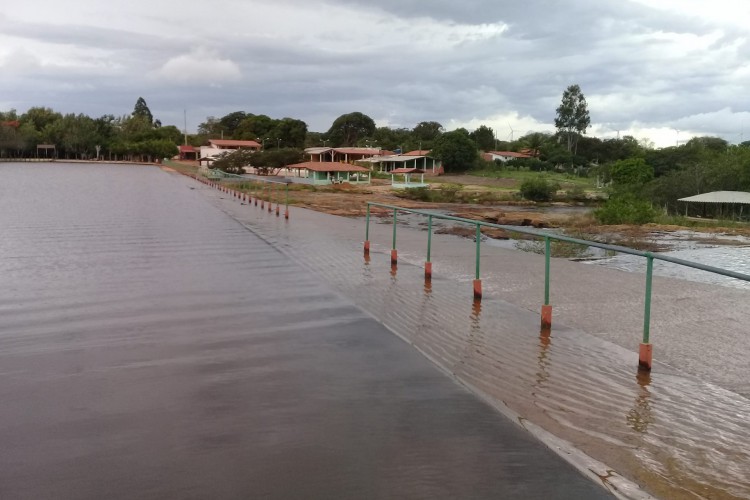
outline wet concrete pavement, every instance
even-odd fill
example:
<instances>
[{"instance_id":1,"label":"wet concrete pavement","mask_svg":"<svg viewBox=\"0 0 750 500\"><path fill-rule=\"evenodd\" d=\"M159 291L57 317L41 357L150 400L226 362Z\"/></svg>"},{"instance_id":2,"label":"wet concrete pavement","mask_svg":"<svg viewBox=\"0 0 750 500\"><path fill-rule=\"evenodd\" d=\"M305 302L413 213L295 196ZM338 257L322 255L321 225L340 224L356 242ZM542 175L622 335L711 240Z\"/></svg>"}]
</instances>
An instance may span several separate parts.
<instances>
[{"instance_id":1,"label":"wet concrete pavement","mask_svg":"<svg viewBox=\"0 0 750 500\"><path fill-rule=\"evenodd\" d=\"M587 479L525 431L443 373L434 364L315 275L187 189L187 184L153 168L84 166L6 169L0 205L6 237L0 244L0 271L5 282L0 297L0 498L607 498L606 490ZM34 198L25 193L41 184L38 173L46 175L52 188Z\"/></svg>"},{"instance_id":2,"label":"wet concrete pavement","mask_svg":"<svg viewBox=\"0 0 750 500\"><path fill-rule=\"evenodd\" d=\"M294 208L289 222L212 189L198 189L202 195L355 302L461 382L497 406L564 439L589 456L599 460L661 498L747 498L750 494L750 447L750 404L746 373L750 348L743 325L750 323L749 291L655 276L651 337L655 347L655 368L648 376L637 372L637 350L642 328L644 276L555 258L552 263L553 330L549 337L539 335L539 309L543 293L544 260L540 256L482 244L482 274L485 296L478 308L471 300L474 242L449 235L434 235L432 251L434 276L429 288L423 280L426 233L400 224L398 231L399 266L394 271L389 264L392 217L374 218L371 228L372 252L369 260L362 259L363 222Z\"/></svg>"}]
</instances>

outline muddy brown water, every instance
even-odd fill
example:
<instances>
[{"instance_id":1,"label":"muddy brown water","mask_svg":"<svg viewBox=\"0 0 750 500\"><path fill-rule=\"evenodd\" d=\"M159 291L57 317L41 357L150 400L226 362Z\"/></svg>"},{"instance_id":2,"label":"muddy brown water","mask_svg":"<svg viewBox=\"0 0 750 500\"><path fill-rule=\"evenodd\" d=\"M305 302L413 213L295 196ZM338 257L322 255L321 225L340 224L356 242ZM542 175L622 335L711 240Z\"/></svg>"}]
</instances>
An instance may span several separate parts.
<instances>
[{"instance_id":1,"label":"muddy brown water","mask_svg":"<svg viewBox=\"0 0 750 500\"><path fill-rule=\"evenodd\" d=\"M289 223L209 189L203 191L216 205L321 276L459 380L480 393L502 403L636 481L652 493L662 498L747 498L750 494L750 388L747 378L750 349L746 325L750 323L749 292L666 277L655 277L651 327L657 365L650 375L637 372L637 351L642 332L644 275L555 259L552 265L553 332L548 338L539 335L539 310L543 293L543 260L536 254L483 245L481 266L485 296L480 305L474 304L470 293L474 267L474 242L451 235L434 235L432 253L434 277L429 287L422 280L427 238L412 220L397 227L398 268L390 267L392 218L375 219L371 227L372 252L368 261L363 258L364 221L293 209Z\"/></svg>"},{"instance_id":2,"label":"muddy brown water","mask_svg":"<svg viewBox=\"0 0 750 500\"><path fill-rule=\"evenodd\" d=\"M13 352L17 365L0 365L3 378L33 377L40 386L61 371L72 384L83 370L114 369L80 352L32 367L22 365L23 353L39 355L41 350L64 351L65 336L96 346L123 346L123 339L107 335L109 325L130 329L129 338L159 352L152 339L139 336L140 323L131 321L133 309L146 321L160 321L177 336L210 310L223 309L221 328L232 328L234 313L254 302L242 295L241 273L231 273L232 266L245 267L241 233L249 229L309 269L473 390L500 402L664 498L747 498L750 494L750 388L747 381L747 292L665 278L655 280L653 341L657 363L651 375L639 374L634 366L642 312L642 276L564 261L553 261L553 271L565 284L553 280L553 332L541 337L538 328L543 269L538 256L484 245L482 267L486 298L474 304L469 293L473 271L473 244L457 237L436 235L433 256L435 276L428 287L422 278L425 238L418 229L399 229L400 265L392 270L388 260L391 228L387 221L372 224L373 250L369 262L362 258L363 222L293 209L289 222L182 176L147 167L122 167L107 174L106 188L87 181L90 165L63 172L59 166L12 167L3 166L4 182L0 188L1 254L15 257L0 260L2 331L24 330L24 335L0 335L3 352ZM195 260L195 268L182 279L193 283L203 277L204 288L184 296L155 294L155 284L174 275L172 255ZM215 229L185 236L184 227L169 222L182 217L215 219L217 207L246 226L214 224ZM67 438L85 430L105 437L108 426L90 429L82 412L72 428L63 429L50 455L63 453ZM102 396L125 387L91 386L59 404L74 417L91 392ZM176 183L182 194L165 197L141 183ZM165 306L185 313L179 320L158 316ZM216 283L216 267L202 264L218 261L229 282ZM196 196L205 201L205 215L189 208ZM229 436L210 435L195 446L209 446ZM17 419L13 402L5 399L1 411ZM212 387L196 388L209 404L213 400ZM22 470L23 455L6 466ZM136 366L122 365L137 379ZM172 363L190 363L190 354ZM224 411L216 399L215 417ZM158 398L157 385L148 398ZM74 302L66 291L76 289ZM74 188L69 175L79 176ZM157 210L165 217L147 216ZM123 231L103 230L121 225ZM111 418L127 417L124 410ZM154 432L170 432L167 425Z\"/></svg>"}]
</instances>

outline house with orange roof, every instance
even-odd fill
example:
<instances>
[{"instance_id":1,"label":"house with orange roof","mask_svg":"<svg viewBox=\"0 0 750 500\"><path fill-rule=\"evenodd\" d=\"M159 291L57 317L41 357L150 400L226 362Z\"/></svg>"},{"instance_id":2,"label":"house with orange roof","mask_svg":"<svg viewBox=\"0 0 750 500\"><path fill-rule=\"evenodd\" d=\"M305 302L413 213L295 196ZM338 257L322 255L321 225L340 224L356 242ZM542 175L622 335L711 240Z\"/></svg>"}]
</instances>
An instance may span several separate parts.
<instances>
[{"instance_id":1,"label":"house with orange roof","mask_svg":"<svg viewBox=\"0 0 750 500\"><path fill-rule=\"evenodd\" d=\"M200 147L199 161L201 162L205 161L209 163L223 153L229 153L241 149L255 151L260 151L262 147L260 143L250 140L211 139L209 139L208 144Z\"/></svg>"}]
</instances>

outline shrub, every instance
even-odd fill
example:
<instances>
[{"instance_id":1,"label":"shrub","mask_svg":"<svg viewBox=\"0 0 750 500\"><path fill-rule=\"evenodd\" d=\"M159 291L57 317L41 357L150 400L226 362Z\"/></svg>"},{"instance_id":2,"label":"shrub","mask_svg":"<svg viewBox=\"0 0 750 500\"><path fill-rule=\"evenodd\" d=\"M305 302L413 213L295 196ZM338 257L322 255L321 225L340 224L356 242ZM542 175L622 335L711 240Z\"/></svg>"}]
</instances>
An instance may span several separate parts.
<instances>
[{"instance_id":1,"label":"shrub","mask_svg":"<svg viewBox=\"0 0 750 500\"><path fill-rule=\"evenodd\" d=\"M637 198L632 195L628 194L611 197L601 208L594 211L594 215L598 222L605 225L628 224L645 224L653 221L656 216L656 212L651 206L650 202Z\"/></svg>"},{"instance_id":2,"label":"shrub","mask_svg":"<svg viewBox=\"0 0 750 500\"><path fill-rule=\"evenodd\" d=\"M535 201L550 201L560 186L556 183L552 183L542 177L538 177L534 178L528 179L521 184L520 189L521 194L525 199Z\"/></svg>"},{"instance_id":3,"label":"shrub","mask_svg":"<svg viewBox=\"0 0 750 500\"><path fill-rule=\"evenodd\" d=\"M575 201L586 201L587 197L586 193L583 187L578 185L575 185L566 191L566 195L568 199Z\"/></svg>"}]
</instances>

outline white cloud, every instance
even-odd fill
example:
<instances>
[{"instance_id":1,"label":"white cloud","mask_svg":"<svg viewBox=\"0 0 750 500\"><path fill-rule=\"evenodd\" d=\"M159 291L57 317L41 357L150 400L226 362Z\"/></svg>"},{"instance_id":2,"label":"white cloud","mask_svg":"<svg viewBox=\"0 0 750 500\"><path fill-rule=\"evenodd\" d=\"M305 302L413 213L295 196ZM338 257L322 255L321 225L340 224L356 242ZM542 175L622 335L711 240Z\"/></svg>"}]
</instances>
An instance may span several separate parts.
<instances>
[{"instance_id":1,"label":"white cloud","mask_svg":"<svg viewBox=\"0 0 750 500\"><path fill-rule=\"evenodd\" d=\"M28 50L22 47L3 51L4 53L0 52L0 67L6 72L11 72L15 74L25 74L30 73L41 66L41 61L37 56Z\"/></svg>"},{"instance_id":2,"label":"white cloud","mask_svg":"<svg viewBox=\"0 0 750 500\"><path fill-rule=\"evenodd\" d=\"M217 51L201 48L197 48L189 53L170 58L156 73L158 77L171 83L190 86L195 85L207 84L216 86L225 83L238 81L242 78L242 73L238 65L231 60L220 56Z\"/></svg>"}]
</instances>

